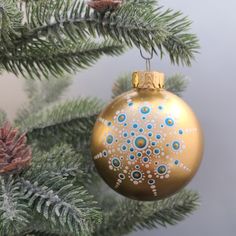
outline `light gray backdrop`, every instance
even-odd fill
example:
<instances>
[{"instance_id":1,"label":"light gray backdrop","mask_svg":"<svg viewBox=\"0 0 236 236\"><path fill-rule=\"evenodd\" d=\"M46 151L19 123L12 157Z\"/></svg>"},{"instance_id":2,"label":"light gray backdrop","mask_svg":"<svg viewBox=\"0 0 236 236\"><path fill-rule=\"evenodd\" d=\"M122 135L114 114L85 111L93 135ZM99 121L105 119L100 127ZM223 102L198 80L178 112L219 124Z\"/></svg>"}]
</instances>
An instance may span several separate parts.
<instances>
[{"instance_id":1,"label":"light gray backdrop","mask_svg":"<svg viewBox=\"0 0 236 236\"><path fill-rule=\"evenodd\" d=\"M205 153L203 162L197 175L188 186L200 192L202 205L197 212L178 225L159 230L136 232L131 236L152 236L156 235L167 236L236 236L236 157L235 153L236 145L236 113L235 109L236 93L236 80L235 76L236 62L236 2L232 0L220 1L209 0L201 1L177 0L161 0L160 4L182 11L194 21L192 29L199 36L201 47L201 53L191 68L174 67L170 65L168 59L161 61L157 58L152 61L153 68L164 72L168 75L178 72L182 73L189 77L191 81L190 85L184 95L185 100L192 106L201 121L205 134ZM92 95L108 100L111 94L111 87L118 75L136 70L144 69L144 63L141 59L137 50L133 50L118 58L104 58L92 68L77 74L74 85L68 93L69 98L80 95ZM10 117L14 115L15 110L25 99L22 90L22 80L14 79L4 75L0 82L0 107L9 111Z\"/></svg>"}]
</instances>

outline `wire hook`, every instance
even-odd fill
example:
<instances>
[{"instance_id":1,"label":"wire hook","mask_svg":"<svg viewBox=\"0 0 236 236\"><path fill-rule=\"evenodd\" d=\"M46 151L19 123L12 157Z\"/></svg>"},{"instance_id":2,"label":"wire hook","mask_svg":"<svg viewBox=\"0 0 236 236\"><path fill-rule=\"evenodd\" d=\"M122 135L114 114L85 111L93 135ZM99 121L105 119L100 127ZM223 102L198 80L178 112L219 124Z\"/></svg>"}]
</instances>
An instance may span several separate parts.
<instances>
[{"instance_id":1,"label":"wire hook","mask_svg":"<svg viewBox=\"0 0 236 236\"><path fill-rule=\"evenodd\" d=\"M154 50L152 47L150 54L150 56L148 57L144 56L143 51L142 53L142 49L143 48L139 47L140 51L140 54L142 58L146 61L146 70L149 71L151 70L151 61L153 57L154 51Z\"/></svg>"}]
</instances>

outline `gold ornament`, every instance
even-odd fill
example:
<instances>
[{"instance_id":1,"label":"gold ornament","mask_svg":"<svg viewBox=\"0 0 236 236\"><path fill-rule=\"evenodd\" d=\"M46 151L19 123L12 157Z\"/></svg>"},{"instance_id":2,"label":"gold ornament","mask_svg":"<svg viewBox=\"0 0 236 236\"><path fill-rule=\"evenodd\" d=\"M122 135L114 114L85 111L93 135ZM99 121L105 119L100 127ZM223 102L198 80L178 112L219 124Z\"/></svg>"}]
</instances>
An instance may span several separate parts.
<instances>
[{"instance_id":1,"label":"gold ornament","mask_svg":"<svg viewBox=\"0 0 236 236\"><path fill-rule=\"evenodd\" d=\"M99 116L94 127L92 138L92 153L96 168L103 179L112 189L125 196L133 199L147 201L161 199L169 196L175 193L185 186L192 178L195 174L201 162L203 151L203 136L200 125L195 115L189 106L180 98L164 89L164 75L160 72L134 72L132 81L134 89L121 95L109 104Z\"/></svg>"}]
</instances>

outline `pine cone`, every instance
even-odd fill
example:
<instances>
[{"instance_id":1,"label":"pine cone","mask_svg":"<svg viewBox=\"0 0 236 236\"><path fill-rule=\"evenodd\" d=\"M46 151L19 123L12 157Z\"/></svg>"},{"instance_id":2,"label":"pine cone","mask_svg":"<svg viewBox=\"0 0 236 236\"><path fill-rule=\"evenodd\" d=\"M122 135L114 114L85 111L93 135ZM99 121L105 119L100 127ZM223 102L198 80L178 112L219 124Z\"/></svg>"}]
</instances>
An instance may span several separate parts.
<instances>
[{"instance_id":1,"label":"pine cone","mask_svg":"<svg viewBox=\"0 0 236 236\"><path fill-rule=\"evenodd\" d=\"M89 2L88 1L88 5L92 8L101 13L103 13L107 11L112 11L116 9L121 5L123 1L121 0L93 0Z\"/></svg>"},{"instance_id":2,"label":"pine cone","mask_svg":"<svg viewBox=\"0 0 236 236\"><path fill-rule=\"evenodd\" d=\"M11 123L6 122L0 129L0 174L10 174L18 172L23 169L27 167L31 162L32 156L31 148L26 144L27 139L26 134L19 135L18 129L13 129L10 124Z\"/></svg>"}]
</instances>

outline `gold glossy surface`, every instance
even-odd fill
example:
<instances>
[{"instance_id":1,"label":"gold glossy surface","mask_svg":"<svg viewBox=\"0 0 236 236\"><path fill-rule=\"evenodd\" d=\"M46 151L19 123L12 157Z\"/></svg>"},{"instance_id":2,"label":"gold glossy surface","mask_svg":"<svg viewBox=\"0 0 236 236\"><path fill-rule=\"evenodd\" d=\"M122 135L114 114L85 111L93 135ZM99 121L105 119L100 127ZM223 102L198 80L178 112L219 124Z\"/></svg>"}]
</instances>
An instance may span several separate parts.
<instances>
[{"instance_id":1,"label":"gold glossy surface","mask_svg":"<svg viewBox=\"0 0 236 236\"><path fill-rule=\"evenodd\" d=\"M92 153L97 170L106 183L117 192L125 196L130 198L144 201L162 199L175 193L185 186L192 178L199 167L202 158L203 150L203 137L200 125L195 115L191 109L182 99L163 89L157 89L153 90L145 89L134 89L118 97L109 105L104 110L99 116L94 127L92 138Z\"/></svg>"}]
</instances>

